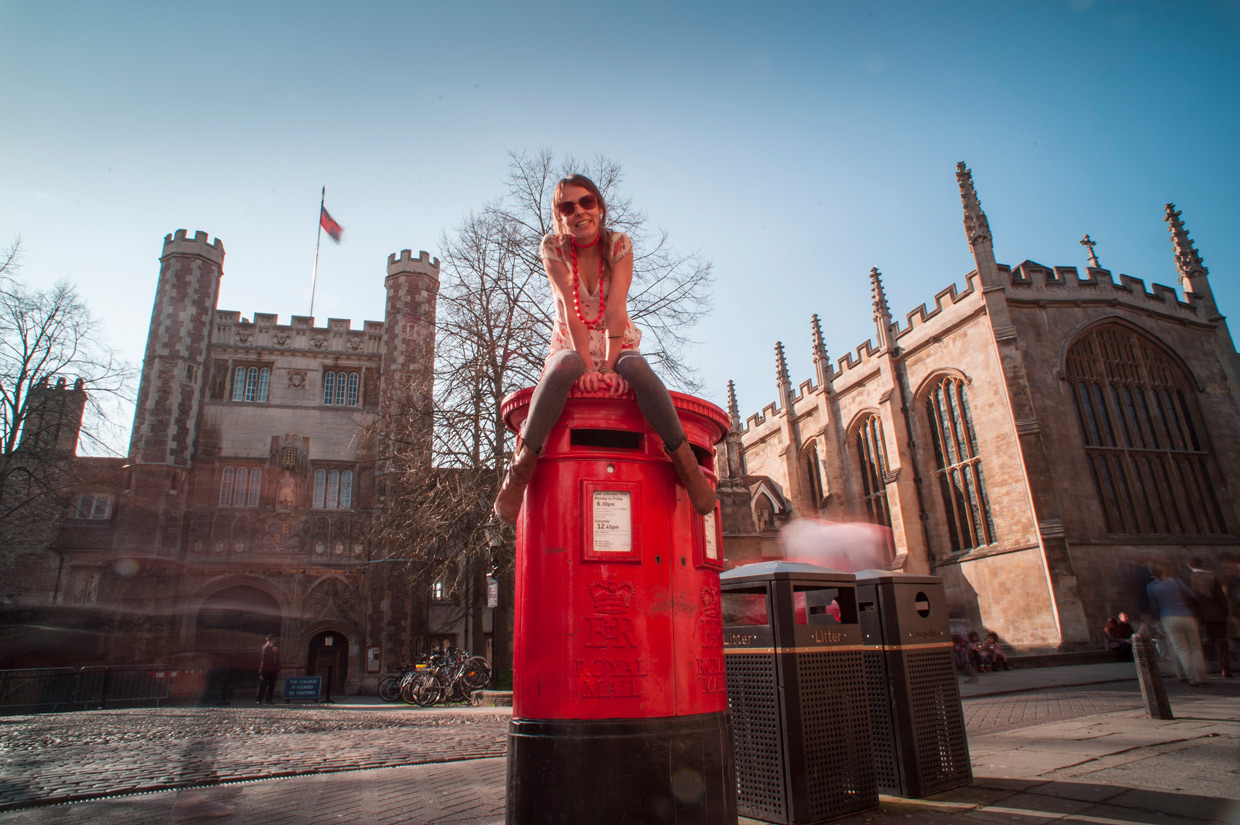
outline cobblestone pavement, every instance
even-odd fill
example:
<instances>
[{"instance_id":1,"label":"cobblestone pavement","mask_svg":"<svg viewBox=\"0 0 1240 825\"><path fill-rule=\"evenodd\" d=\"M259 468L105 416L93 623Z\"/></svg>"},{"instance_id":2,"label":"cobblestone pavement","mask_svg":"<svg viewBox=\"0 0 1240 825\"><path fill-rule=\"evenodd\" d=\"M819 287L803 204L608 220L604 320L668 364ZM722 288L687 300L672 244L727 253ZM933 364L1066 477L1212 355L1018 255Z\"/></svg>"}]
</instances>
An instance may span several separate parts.
<instances>
[{"instance_id":1,"label":"cobblestone pavement","mask_svg":"<svg viewBox=\"0 0 1240 825\"><path fill-rule=\"evenodd\" d=\"M408 710L398 706L361 710L300 706L256 708L194 708L110 710L0 718L0 810L65 801L257 779L472 760L506 755L507 709ZM1141 699L1136 681L978 697L963 701L969 734L980 735L1053 721L1140 707ZM1189 688L1167 685L1172 697Z\"/></svg>"},{"instance_id":2,"label":"cobblestone pavement","mask_svg":"<svg viewBox=\"0 0 1240 825\"><path fill-rule=\"evenodd\" d=\"M286 706L259 708L202 708L110 710L0 718L0 811L29 804L263 778L476 759L505 755L508 717L505 712L450 711L422 712L399 709L356 711Z\"/></svg>"}]
</instances>

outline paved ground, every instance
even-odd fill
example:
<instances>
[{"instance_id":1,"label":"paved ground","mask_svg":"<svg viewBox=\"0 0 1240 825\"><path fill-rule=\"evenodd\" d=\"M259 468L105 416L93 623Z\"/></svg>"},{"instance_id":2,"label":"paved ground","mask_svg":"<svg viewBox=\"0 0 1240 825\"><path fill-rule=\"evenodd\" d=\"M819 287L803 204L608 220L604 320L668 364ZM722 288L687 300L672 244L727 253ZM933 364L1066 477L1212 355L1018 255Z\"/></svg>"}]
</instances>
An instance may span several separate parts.
<instances>
[{"instance_id":1,"label":"paved ground","mask_svg":"<svg viewBox=\"0 0 1240 825\"><path fill-rule=\"evenodd\" d=\"M137 823L203 820L218 815L230 822L281 823L373 822L482 824L503 822L507 709L408 709L365 702L338 706L288 706L107 711L0 718L0 812L6 823ZM1216 680L1203 689L1167 684L1178 719L1168 722L1148 720L1140 710L1140 696L1130 665L1098 665L983 675L961 686L976 780L973 786L920 801L886 799L879 809L840 820L847 823L928 822L1127 822L1164 823L1218 821L1227 816L1222 799L1240 799L1240 680Z\"/></svg>"}]
</instances>

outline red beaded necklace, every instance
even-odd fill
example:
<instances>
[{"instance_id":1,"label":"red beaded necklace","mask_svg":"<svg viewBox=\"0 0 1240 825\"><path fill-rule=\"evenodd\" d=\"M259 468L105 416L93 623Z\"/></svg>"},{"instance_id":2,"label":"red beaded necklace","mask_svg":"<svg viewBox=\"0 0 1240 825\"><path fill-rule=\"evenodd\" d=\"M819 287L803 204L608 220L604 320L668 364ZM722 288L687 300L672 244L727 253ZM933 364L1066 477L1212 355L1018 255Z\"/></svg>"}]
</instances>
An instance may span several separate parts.
<instances>
[{"instance_id":1,"label":"red beaded necklace","mask_svg":"<svg viewBox=\"0 0 1240 825\"><path fill-rule=\"evenodd\" d=\"M605 307L605 301L602 288L602 283L604 268L602 250L599 255L599 275L598 288L599 306L598 315L592 320L588 320L582 315L579 297L578 253L578 245L575 239L571 237L573 274L574 279L573 288L574 307L578 318L590 329L600 329L603 325L603 318ZM590 244L585 244L580 248L589 248L599 243L601 239L601 233Z\"/></svg>"}]
</instances>

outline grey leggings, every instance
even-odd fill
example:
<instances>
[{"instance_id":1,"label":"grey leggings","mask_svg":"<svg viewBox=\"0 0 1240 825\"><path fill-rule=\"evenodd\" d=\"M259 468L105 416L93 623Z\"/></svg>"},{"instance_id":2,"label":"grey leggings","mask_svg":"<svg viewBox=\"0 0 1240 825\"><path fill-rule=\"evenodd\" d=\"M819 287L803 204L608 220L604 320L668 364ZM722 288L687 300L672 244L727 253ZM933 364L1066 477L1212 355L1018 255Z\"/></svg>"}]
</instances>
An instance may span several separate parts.
<instances>
[{"instance_id":1,"label":"grey leggings","mask_svg":"<svg viewBox=\"0 0 1240 825\"><path fill-rule=\"evenodd\" d=\"M563 350L549 359L543 374L531 398L529 414L523 428L522 437L526 444L536 452L540 452L550 431L560 416L571 388L586 371L583 360L575 350ZM677 448L685 436L667 389L643 357L636 352L626 351L621 354L615 364L615 371L633 387L640 411L670 451Z\"/></svg>"}]
</instances>

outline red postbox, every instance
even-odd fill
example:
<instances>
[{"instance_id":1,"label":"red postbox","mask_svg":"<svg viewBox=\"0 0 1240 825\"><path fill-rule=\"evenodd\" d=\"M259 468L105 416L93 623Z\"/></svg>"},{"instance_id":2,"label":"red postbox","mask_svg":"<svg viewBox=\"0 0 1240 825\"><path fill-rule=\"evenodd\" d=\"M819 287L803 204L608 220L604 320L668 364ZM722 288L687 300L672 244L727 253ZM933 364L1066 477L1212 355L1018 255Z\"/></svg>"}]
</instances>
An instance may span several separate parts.
<instances>
[{"instance_id":1,"label":"red postbox","mask_svg":"<svg viewBox=\"0 0 1240 825\"><path fill-rule=\"evenodd\" d=\"M735 780L722 639L719 578L723 563L718 511L703 517L695 512L657 436L647 424L631 394L619 399L573 391L548 439L526 493L517 529L513 720L509 740L508 823L617 822L736 823ZM680 421L705 473L713 479L714 445L726 435L729 417L719 408L693 396L671 393ZM531 388L507 397L502 408L507 427L518 432L526 417Z\"/></svg>"}]
</instances>

